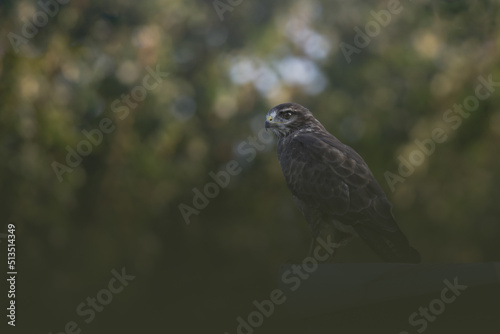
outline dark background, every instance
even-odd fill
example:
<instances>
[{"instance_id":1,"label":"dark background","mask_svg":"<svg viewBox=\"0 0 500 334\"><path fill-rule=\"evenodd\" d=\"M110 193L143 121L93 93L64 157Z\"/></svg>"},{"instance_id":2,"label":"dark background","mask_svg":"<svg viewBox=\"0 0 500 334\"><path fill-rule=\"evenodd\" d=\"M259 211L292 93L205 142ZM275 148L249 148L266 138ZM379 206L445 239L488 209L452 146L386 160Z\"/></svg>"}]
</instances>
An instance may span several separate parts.
<instances>
[{"instance_id":1,"label":"dark background","mask_svg":"<svg viewBox=\"0 0 500 334\"><path fill-rule=\"evenodd\" d=\"M68 321L75 320L84 333L236 333L237 316L246 317L254 308L251 301L266 299L278 285L280 264L300 260L308 253L309 231L286 188L272 143L257 151L255 159L238 151L238 145L261 131L267 111L276 104L292 101L306 105L330 132L362 154L394 205L394 213L403 231L428 263L497 261L499 257L500 213L500 91L499 87L455 130L442 120L445 111L474 93L480 75L500 83L499 48L499 4L495 1L401 1L402 10L348 62L339 46L341 42L354 45L355 28L374 20L369 11L387 10L388 1L245 1L219 16L211 1L151 0L142 2L129 0L69 1L17 52L8 38L10 32L20 35L24 24L41 8L35 1L2 1L0 7L0 171L2 234L8 222L17 224L17 333L60 333ZM416 147L414 141L429 138L436 127L444 129L449 136L393 193L385 180L386 170L397 174L399 154L406 158ZM209 173L221 170L235 158L243 170L186 225L178 207L182 203L192 206L193 188L201 189L211 180ZM89 325L75 311L77 305L107 286L113 269L123 268L136 277ZM64 165L68 146L75 149L86 131L97 129L102 118L110 118L116 128L60 182L51 164L56 161ZM170 75L123 119L112 110L112 102L141 84L149 65ZM304 333L303 323L291 317L282 305L255 333ZM379 260L358 240L341 252L340 262L370 262ZM6 243L0 238L3 264Z\"/></svg>"}]
</instances>

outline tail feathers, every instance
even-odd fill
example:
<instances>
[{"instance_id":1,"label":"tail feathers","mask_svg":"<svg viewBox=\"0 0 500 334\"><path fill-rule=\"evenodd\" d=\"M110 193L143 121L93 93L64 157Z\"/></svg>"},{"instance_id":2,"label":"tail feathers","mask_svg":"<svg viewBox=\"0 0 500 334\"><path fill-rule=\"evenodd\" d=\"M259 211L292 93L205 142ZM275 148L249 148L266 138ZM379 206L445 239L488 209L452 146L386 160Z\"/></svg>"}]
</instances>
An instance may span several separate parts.
<instances>
[{"instance_id":1,"label":"tail feathers","mask_svg":"<svg viewBox=\"0 0 500 334\"><path fill-rule=\"evenodd\" d=\"M363 225L355 226L356 231L361 238L370 246L370 248L386 262L399 263L420 263L421 259L418 251L411 247L406 237L399 229L393 232L391 232Z\"/></svg>"}]
</instances>

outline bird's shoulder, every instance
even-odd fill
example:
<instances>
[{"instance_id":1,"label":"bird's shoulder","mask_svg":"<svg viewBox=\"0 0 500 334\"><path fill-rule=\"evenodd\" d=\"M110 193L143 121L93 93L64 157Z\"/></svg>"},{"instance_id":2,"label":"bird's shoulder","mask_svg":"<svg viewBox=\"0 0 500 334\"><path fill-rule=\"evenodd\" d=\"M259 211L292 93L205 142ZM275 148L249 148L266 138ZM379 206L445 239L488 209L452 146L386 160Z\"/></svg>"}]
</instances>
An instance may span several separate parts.
<instances>
[{"instance_id":1,"label":"bird's shoulder","mask_svg":"<svg viewBox=\"0 0 500 334\"><path fill-rule=\"evenodd\" d=\"M344 145L335 137L326 131L316 128L304 128L294 132L287 136L282 138L278 142L278 154L282 153L302 153L301 150L311 155L321 153L325 153L325 150L336 150L341 151Z\"/></svg>"},{"instance_id":2,"label":"bird's shoulder","mask_svg":"<svg viewBox=\"0 0 500 334\"><path fill-rule=\"evenodd\" d=\"M352 148L344 144L334 136L325 130L319 129L311 129L307 128L295 132L282 140L278 144L278 155L281 162L286 164L299 161L313 163L313 166L318 167L322 165L328 170L343 178L355 175L350 179L361 177L367 180L373 177L367 165L361 156Z\"/></svg>"}]
</instances>

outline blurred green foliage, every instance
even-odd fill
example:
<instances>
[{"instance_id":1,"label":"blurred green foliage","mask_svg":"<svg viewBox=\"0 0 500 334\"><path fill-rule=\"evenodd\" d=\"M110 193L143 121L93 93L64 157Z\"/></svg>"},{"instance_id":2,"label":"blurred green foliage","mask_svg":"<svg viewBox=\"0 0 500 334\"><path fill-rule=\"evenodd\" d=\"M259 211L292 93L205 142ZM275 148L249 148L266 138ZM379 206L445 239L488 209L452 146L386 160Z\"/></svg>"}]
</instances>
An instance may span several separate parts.
<instances>
[{"instance_id":1,"label":"blurred green foliage","mask_svg":"<svg viewBox=\"0 0 500 334\"><path fill-rule=\"evenodd\" d=\"M245 316L254 309L251 301L265 299L277 285L279 264L292 260L300 261L307 252L309 233L285 185L272 144L257 152L255 160L239 154L237 146L262 129L265 113L276 104L292 101L306 105L329 131L362 154L393 203L396 219L426 262L497 261L500 250L500 147L500 89L492 93L455 131L442 122L444 112L473 93L480 75L500 82L498 5L497 1L401 1L402 11L348 62L338 45L342 42L354 45L355 29L374 19L370 12L387 9L387 1L245 1L224 13L222 22L211 1L152 0L141 2L126 0L93 1L75 0L60 6L54 16L15 52L8 33L22 34L23 27L41 7L34 1L3 1L1 7L0 76L0 178L2 194L0 205L4 223L15 222L18 229L19 325L33 332L62 332L67 321L77 320L84 333L191 332L235 333L237 316ZM385 171L397 172L399 155L407 156L415 147L414 140L429 138L435 127L445 128L450 137L392 193L384 179ZM138 278L87 326L75 313L76 305L106 286L112 269L124 267ZM192 205L193 188L201 189L210 180L209 171L217 172L235 158L244 170L186 225L177 207L182 203ZM51 163L66 164L67 147L75 148L85 137L81 132L96 129L103 118L111 119L116 128L59 182ZM142 83L148 69L157 67L170 74L122 119L111 105ZM255 332L303 332L298 323L280 310ZM355 242L340 253L340 261L379 261L361 242Z\"/></svg>"}]
</instances>

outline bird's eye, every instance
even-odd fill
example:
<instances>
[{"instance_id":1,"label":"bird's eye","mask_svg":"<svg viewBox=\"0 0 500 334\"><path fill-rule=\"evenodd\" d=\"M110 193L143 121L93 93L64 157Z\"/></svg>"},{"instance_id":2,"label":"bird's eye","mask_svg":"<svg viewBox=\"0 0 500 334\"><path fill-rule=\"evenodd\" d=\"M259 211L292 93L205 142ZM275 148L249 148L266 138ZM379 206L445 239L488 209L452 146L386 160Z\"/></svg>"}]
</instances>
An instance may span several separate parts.
<instances>
[{"instance_id":1,"label":"bird's eye","mask_svg":"<svg viewBox=\"0 0 500 334\"><path fill-rule=\"evenodd\" d=\"M282 114L282 116L283 118L288 120L289 119L290 119L293 114L291 113L293 112L286 112Z\"/></svg>"}]
</instances>

